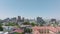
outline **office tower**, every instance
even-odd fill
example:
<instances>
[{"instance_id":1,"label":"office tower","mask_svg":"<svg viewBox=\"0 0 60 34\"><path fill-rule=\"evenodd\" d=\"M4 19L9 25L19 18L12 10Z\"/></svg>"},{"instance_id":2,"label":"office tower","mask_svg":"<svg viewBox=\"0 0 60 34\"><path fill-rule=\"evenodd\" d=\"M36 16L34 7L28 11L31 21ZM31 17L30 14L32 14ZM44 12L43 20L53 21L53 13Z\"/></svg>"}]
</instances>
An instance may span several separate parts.
<instances>
[{"instance_id":1,"label":"office tower","mask_svg":"<svg viewBox=\"0 0 60 34\"><path fill-rule=\"evenodd\" d=\"M56 19L51 19L50 23L56 23Z\"/></svg>"},{"instance_id":2,"label":"office tower","mask_svg":"<svg viewBox=\"0 0 60 34\"><path fill-rule=\"evenodd\" d=\"M18 16L18 17L17 21L20 22L21 20L21 16Z\"/></svg>"},{"instance_id":3,"label":"office tower","mask_svg":"<svg viewBox=\"0 0 60 34\"><path fill-rule=\"evenodd\" d=\"M22 19L22 22L24 22L24 16Z\"/></svg>"},{"instance_id":4,"label":"office tower","mask_svg":"<svg viewBox=\"0 0 60 34\"><path fill-rule=\"evenodd\" d=\"M16 17L14 17L10 19L10 22L15 22L16 24L17 20Z\"/></svg>"},{"instance_id":5,"label":"office tower","mask_svg":"<svg viewBox=\"0 0 60 34\"><path fill-rule=\"evenodd\" d=\"M37 17L37 24L43 25L44 23L45 25L45 21L41 18L43 17Z\"/></svg>"},{"instance_id":6,"label":"office tower","mask_svg":"<svg viewBox=\"0 0 60 34\"><path fill-rule=\"evenodd\" d=\"M9 22L10 20L11 19L7 18L2 21L4 22Z\"/></svg>"},{"instance_id":7,"label":"office tower","mask_svg":"<svg viewBox=\"0 0 60 34\"><path fill-rule=\"evenodd\" d=\"M41 23L42 21L42 17L37 17L37 23Z\"/></svg>"}]
</instances>

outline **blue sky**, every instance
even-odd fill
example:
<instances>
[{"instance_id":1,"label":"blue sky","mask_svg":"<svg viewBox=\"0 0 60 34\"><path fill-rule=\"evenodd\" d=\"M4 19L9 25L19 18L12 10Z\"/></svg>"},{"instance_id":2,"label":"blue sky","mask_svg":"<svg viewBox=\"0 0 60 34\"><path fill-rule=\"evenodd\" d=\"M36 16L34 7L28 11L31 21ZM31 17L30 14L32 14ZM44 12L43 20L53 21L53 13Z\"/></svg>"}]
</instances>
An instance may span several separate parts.
<instances>
[{"instance_id":1,"label":"blue sky","mask_svg":"<svg viewBox=\"0 0 60 34\"><path fill-rule=\"evenodd\" d=\"M4 19L8 17L11 17L9 18L16 16L22 16L28 18L33 18L39 16L45 18L53 18L60 19L60 0L0 0L0 19Z\"/></svg>"}]
</instances>

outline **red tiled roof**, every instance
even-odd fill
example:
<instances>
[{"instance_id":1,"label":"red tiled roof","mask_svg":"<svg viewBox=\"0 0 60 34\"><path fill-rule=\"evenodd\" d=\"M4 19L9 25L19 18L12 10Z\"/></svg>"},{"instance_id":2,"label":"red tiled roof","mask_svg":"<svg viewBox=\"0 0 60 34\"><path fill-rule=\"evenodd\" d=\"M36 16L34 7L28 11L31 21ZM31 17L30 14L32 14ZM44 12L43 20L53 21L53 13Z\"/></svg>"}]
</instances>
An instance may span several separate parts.
<instances>
[{"instance_id":1,"label":"red tiled roof","mask_svg":"<svg viewBox=\"0 0 60 34\"><path fill-rule=\"evenodd\" d=\"M60 27L55 27L57 28L50 26L40 26L42 27L38 26L36 26L31 29L37 30L42 29L44 30L48 29L53 32L55 32L60 31Z\"/></svg>"},{"instance_id":2,"label":"red tiled roof","mask_svg":"<svg viewBox=\"0 0 60 34\"><path fill-rule=\"evenodd\" d=\"M17 29L12 32L16 32L21 33L25 31L21 29Z\"/></svg>"},{"instance_id":3,"label":"red tiled roof","mask_svg":"<svg viewBox=\"0 0 60 34\"><path fill-rule=\"evenodd\" d=\"M49 27L49 30L56 33L58 30L54 27Z\"/></svg>"},{"instance_id":4,"label":"red tiled roof","mask_svg":"<svg viewBox=\"0 0 60 34\"><path fill-rule=\"evenodd\" d=\"M60 31L60 27L56 27L56 30L57 28L59 32Z\"/></svg>"}]
</instances>

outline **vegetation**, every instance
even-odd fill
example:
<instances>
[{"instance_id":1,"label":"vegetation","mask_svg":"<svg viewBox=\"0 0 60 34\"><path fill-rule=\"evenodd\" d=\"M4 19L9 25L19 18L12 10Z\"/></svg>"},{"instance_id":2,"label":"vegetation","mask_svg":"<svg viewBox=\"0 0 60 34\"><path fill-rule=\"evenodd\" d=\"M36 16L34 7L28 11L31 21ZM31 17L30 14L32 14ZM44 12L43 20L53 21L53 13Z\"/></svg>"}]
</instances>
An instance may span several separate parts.
<instances>
[{"instance_id":1,"label":"vegetation","mask_svg":"<svg viewBox=\"0 0 60 34\"><path fill-rule=\"evenodd\" d=\"M4 26L16 26L18 24L10 22L9 23Z\"/></svg>"},{"instance_id":2,"label":"vegetation","mask_svg":"<svg viewBox=\"0 0 60 34\"><path fill-rule=\"evenodd\" d=\"M24 30L25 33L31 33L32 31L32 29L26 28Z\"/></svg>"},{"instance_id":3,"label":"vegetation","mask_svg":"<svg viewBox=\"0 0 60 34\"><path fill-rule=\"evenodd\" d=\"M0 31L3 31L3 27L1 25L0 27Z\"/></svg>"},{"instance_id":4,"label":"vegetation","mask_svg":"<svg viewBox=\"0 0 60 34\"><path fill-rule=\"evenodd\" d=\"M16 32L15 32L12 34L21 34Z\"/></svg>"},{"instance_id":5,"label":"vegetation","mask_svg":"<svg viewBox=\"0 0 60 34\"><path fill-rule=\"evenodd\" d=\"M2 23L0 23L0 31L3 31Z\"/></svg>"},{"instance_id":6,"label":"vegetation","mask_svg":"<svg viewBox=\"0 0 60 34\"><path fill-rule=\"evenodd\" d=\"M30 24L33 26L37 25L33 22Z\"/></svg>"},{"instance_id":7,"label":"vegetation","mask_svg":"<svg viewBox=\"0 0 60 34\"><path fill-rule=\"evenodd\" d=\"M15 33L11 33L14 34L25 34L23 33L13 32Z\"/></svg>"},{"instance_id":8,"label":"vegetation","mask_svg":"<svg viewBox=\"0 0 60 34\"><path fill-rule=\"evenodd\" d=\"M43 25L47 22L43 21L40 23L40 26L45 26Z\"/></svg>"},{"instance_id":9,"label":"vegetation","mask_svg":"<svg viewBox=\"0 0 60 34\"><path fill-rule=\"evenodd\" d=\"M15 23L10 22L7 24L4 25L7 26L16 26L17 28L21 27L19 25Z\"/></svg>"},{"instance_id":10,"label":"vegetation","mask_svg":"<svg viewBox=\"0 0 60 34\"><path fill-rule=\"evenodd\" d=\"M23 25L30 25L30 23L28 22L24 22Z\"/></svg>"}]
</instances>

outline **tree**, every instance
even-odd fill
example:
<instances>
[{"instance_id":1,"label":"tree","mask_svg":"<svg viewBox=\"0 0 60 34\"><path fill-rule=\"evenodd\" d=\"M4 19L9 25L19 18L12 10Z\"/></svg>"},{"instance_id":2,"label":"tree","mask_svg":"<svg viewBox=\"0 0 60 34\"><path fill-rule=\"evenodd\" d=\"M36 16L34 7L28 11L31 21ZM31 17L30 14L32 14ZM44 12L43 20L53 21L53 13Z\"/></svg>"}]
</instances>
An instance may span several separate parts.
<instances>
[{"instance_id":1,"label":"tree","mask_svg":"<svg viewBox=\"0 0 60 34\"><path fill-rule=\"evenodd\" d=\"M0 23L0 31L3 31L2 23Z\"/></svg>"},{"instance_id":2,"label":"tree","mask_svg":"<svg viewBox=\"0 0 60 34\"><path fill-rule=\"evenodd\" d=\"M25 33L31 33L32 31L32 29L26 28L24 30Z\"/></svg>"},{"instance_id":3,"label":"tree","mask_svg":"<svg viewBox=\"0 0 60 34\"><path fill-rule=\"evenodd\" d=\"M31 25L33 26L37 25L36 24L32 22Z\"/></svg>"},{"instance_id":4,"label":"tree","mask_svg":"<svg viewBox=\"0 0 60 34\"><path fill-rule=\"evenodd\" d=\"M40 23L40 26L45 26L43 25L47 22L43 21Z\"/></svg>"},{"instance_id":5,"label":"tree","mask_svg":"<svg viewBox=\"0 0 60 34\"><path fill-rule=\"evenodd\" d=\"M30 23L28 22L24 22L23 25L30 25Z\"/></svg>"},{"instance_id":6,"label":"tree","mask_svg":"<svg viewBox=\"0 0 60 34\"><path fill-rule=\"evenodd\" d=\"M18 24L10 22L7 24L5 25L7 26L16 26Z\"/></svg>"},{"instance_id":7,"label":"tree","mask_svg":"<svg viewBox=\"0 0 60 34\"><path fill-rule=\"evenodd\" d=\"M3 31L3 27L1 25L0 27L0 31Z\"/></svg>"},{"instance_id":8,"label":"tree","mask_svg":"<svg viewBox=\"0 0 60 34\"><path fill-rule=\"evenodd\" d=\"M19 34L21 33L15 32L12 34Z\"/></svg>"}]
</instances>

